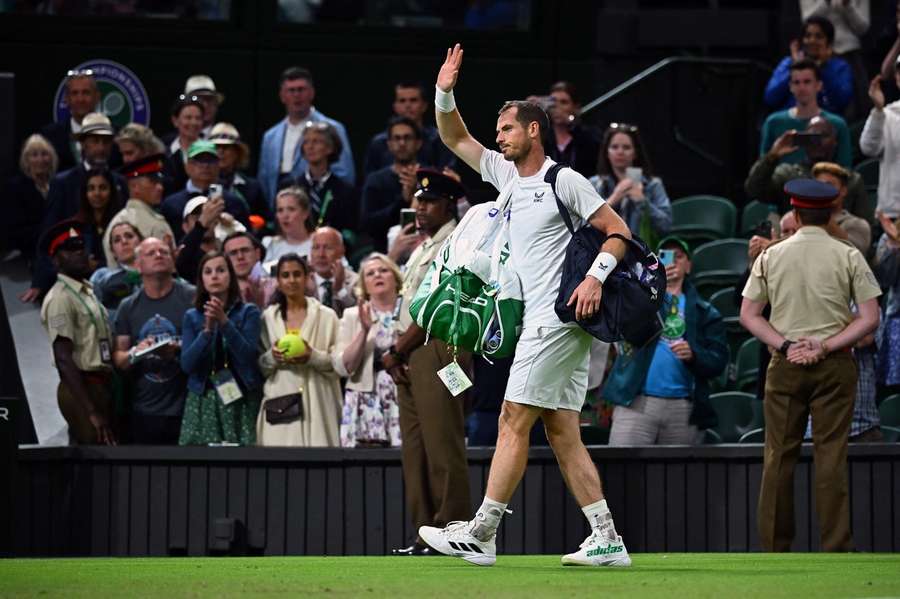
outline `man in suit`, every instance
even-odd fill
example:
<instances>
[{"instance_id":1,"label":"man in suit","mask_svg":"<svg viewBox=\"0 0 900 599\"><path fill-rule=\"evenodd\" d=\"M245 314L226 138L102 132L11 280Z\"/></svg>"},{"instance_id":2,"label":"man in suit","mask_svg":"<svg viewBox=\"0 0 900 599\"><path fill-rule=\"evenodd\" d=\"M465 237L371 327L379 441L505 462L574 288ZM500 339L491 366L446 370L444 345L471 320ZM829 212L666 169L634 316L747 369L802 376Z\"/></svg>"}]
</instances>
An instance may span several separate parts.
<instances>
[{"instance_id":1,"label":"man in suit","mask_svg":"<svg viewBox=\"0 0 900 599\"><path fill-rule=\"evenodd\" d=\"M286 110L285 118L265 132L261 146L257 176L267 199L273 207L276 193L281 179L295 180L305 173L307 165L301 154L301 140L303 130L307 122L326 122L336 129L343 145L340 157L332 166L332 172L352 185L355 184L355 169L346 130L343 124L322 114L313 105L315 89L311 73L306 68L290 67L282 73L279 83L279 98Z\"/></svg>"},{"instance_id":2,"label":"man in suit","mask_svg":"<svg viewBox=\"0 0 900 599\"><path fill-rule=\"evenodd\" d=\"M100 93L91 70L87 70L81 71L70 71L66 80L65 101L69 110L70 118L62 122L56 122L45 125L39 132L50 141L57 153L59 161L58 167L59 171L69 170L80 162L82 157L81 145L75 137L81 132L84 117L95 110L100 100Z\"/></svg>"},{"instance_id":3,"label":"man in suit","mask_svg":"<svg viewBox=\"0 0 900 599\"><path fill-rule=\"evenodd\" d=\"M354 291L358 278L358 274L343 264L345 249L342 236L338 230L325 226L317 228L312 237L312 244L309 256L309 265L313 273L307 280L307 295L315 298L325 305L335 310L340 318L345 308L356 305L357 299Z\"/></svg>"}]
</instances>

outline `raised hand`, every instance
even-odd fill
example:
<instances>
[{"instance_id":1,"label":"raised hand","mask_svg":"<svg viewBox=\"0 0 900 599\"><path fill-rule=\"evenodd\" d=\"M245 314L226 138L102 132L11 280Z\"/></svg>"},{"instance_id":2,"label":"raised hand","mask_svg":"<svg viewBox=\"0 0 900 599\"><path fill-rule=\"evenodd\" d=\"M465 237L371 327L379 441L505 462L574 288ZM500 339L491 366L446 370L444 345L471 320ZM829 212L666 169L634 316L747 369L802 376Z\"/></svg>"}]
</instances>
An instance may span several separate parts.
<instances>
[{"instance_id":1,"label":"raised hand","mask_svg":"<svg viewBox=\"0 0 900 599\"><path fill-rule=\"evenodd\" d=\"M892 219L879 210L876 213L876 217L880 223L883 231L887 234L888 238L895 242L900 242L900 233L898 230L897 223Z\"/></svg>"},{"instance_id":2,"label":"raised hand","mask_svg":"<svg viewBox=\"0 0 900 599\"><path fill-rule=\"evenodd\" d=\"M876 75L871 81L868 90L868 94L875 108L880 110L884 108L885 104L885 97L880 84L881 82L881 75Z\"/></svg>"},{"instance_id":3,"label":"raised hand","mask_svg":"<svg viewBox=\"0 0 900 599\"><path fill-rule=\"evenodd\" d=\"M775 140L769 152L779 159L794 151L799 147L794 144L794 137L798 131L792 129L784 133Z\"/></svg>"},{"instance_id":4,"label":"raised hand","mask_svg":"<svg viewBox=\"0 0 900 599\"><path fill-rule=\"evenodd\" d=\"M370 305L368 301L363 301L359 306L358 311L359 319L361 327L364 331L368 332L372 325L372 317L370 309Z\"/></svg>"},{"instance_id":5,"label":"raised hand","mask_svg":"<svg viewBox=\"0 0 900 599\"><path fill-rule=\"evenodd\" d=\"M463 57L463 50L458 42L454 47L448 50L445 60L439 71L436 84L438 88L445 92L450 92L456 84Z\"/></svg>"}]
</instances>

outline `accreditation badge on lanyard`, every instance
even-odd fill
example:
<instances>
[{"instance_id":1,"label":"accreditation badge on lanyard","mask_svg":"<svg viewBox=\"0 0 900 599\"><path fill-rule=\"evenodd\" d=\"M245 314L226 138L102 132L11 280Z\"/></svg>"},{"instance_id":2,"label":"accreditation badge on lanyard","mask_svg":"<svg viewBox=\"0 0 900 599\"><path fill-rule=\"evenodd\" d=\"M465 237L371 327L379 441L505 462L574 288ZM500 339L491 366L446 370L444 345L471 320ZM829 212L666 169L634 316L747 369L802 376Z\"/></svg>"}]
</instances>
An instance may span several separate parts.
<instances>
[{"instance_id":1,"label":"accreditation badge on lanyard","mask_svg":"<svg viewBox=\"0 0 900 599\"><path fill-rule=\"evenodd\" d=\"M94 327L99 338L98 344L101 361L105 364L112 364L112 359L108 325L101 328L100 324L95 316L93 311L81 295L66 282L62 281L65 287L81 304L87 312L89 318ZM98 311L102 322L106 323L106 318L101 304L97 301ZM102 335L106 333L105 337Z\"/></svg>"},{"instance_id":2,"label":"accreditation badge on lanyard","mask_svg":"<svg viewBox=\"0 0 900 599\"><path fill-rule=\"evenodd\" d=\"M223 343L225 355L225 363L223 368L212 373L210 378L215 388L217 394L224 405L228 405L242 398L242 393L234 377L228 368L227 357L227 346L223 337ZM215 364L215 339L214 341L213 364Z\"/></svg>"}]
</instances>

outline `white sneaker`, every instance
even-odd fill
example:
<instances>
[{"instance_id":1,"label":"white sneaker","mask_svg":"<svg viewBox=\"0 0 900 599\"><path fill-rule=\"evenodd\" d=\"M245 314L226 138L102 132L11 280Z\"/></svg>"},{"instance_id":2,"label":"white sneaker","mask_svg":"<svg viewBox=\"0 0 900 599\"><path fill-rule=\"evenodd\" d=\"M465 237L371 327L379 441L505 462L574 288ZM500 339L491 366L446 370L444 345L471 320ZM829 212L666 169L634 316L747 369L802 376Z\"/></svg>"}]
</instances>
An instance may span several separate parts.
<instances>
[{"instance_id":1,"label":"white sneaker","mask_svg":"<svg viewBox=\"0 0 900 599\"><path fill-rule=\"evenodd\" d=\"M621 536L617 536L615 540L611 541L605 537L593 532L581 545L578 551L563 556L561 560L563 565L601 566L622 567L627 567L631 565L631 560L625 547Z\"/></svg>"},{"instance_id":2,"label":"white sneaker","mask_svg":"<svg viewBox=\"0 0 900 599\"><path fill-rule=\"evenodd\" d=\"M420 527L418 533L421 539L436 551L450 556L459 557L470 563L482 566L493 566L496 560L496 534L487 541L482 541L473 536L470 532L470 522L464 521L455 521L450 523L443 529L427 526Z\"/></svg>"}]
</instances>

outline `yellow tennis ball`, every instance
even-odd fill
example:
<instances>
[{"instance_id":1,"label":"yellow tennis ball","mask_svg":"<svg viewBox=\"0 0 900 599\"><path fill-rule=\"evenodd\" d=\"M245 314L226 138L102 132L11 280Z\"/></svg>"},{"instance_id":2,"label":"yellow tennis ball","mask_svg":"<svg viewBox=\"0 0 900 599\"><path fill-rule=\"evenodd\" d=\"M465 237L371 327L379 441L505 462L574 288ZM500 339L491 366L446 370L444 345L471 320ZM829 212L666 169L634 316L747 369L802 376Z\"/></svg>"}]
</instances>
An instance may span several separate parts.
<instances>
[{"instance_id":1,"label":"yellow tennis ball","mask_svg":"<svg viewBox=\"0 0 900 599\"><path fill-rule=\"evenodd\" d=\"M306 350L306 344L300 335L292 333L287 333L277 341L277 348L281 351L285 358L293 358L305 352Z\"/></svg>"}]
</instances>

